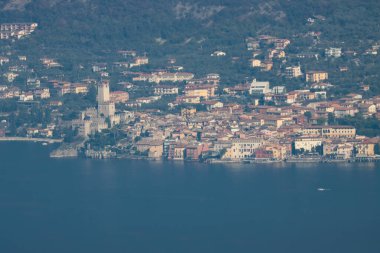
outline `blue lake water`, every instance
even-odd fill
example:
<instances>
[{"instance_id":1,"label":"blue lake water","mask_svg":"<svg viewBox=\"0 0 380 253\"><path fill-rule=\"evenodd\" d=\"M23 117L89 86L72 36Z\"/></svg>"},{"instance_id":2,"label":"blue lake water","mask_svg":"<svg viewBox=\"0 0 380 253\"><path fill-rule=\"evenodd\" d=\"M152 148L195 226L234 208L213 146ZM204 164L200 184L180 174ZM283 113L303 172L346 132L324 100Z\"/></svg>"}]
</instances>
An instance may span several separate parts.
<instances>
[{"instance_id":1,"label":"blue lake water","mask_svg":"<svg viewBox=\"0 0 380 253\"><path fill-rule=\"evenodd\" d=\"M76 159L49 159L48 154L50 147L29 143L0 143L0 253L31 252L35 253L86 252L132 252L137 253L206 252L313 253L380 253L380 164L277 164L251 165L225 164L210 165L195 163L113 160L107 161ZM322 187L326 191L317 191Z\"/></svg>"}]
</instances>

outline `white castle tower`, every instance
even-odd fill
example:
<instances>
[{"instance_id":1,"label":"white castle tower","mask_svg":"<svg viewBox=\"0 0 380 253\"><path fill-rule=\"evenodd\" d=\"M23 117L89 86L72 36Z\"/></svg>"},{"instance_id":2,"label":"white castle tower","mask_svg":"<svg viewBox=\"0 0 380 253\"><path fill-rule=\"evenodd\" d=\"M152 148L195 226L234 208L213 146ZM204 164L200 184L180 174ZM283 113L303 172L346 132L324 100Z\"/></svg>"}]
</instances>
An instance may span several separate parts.
<instances>
[{"instance_id":1,"label":"white castle tower","mask_svg":"<svg viewBox=\"0 0 380 253\"><path fill-rule=\"evenodd\" d=\"M109 88L109 82L107 81L103 81L102 83L98 85L98 98L97 96L98 103L98 116L108 118L106 117L112 118L115 114L115 105L114 103L110 101Z\"/></svg>"}]
</instances>

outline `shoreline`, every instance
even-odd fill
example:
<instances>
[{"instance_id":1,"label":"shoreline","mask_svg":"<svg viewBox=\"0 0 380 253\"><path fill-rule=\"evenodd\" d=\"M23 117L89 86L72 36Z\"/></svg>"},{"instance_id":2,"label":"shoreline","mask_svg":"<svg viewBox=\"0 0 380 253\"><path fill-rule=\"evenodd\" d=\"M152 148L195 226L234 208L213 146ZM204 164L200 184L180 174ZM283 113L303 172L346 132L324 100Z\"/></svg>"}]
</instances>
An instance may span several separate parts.
<instances>
[{"instance_id":1,"label":"shoreline","mask_svg":"<svg viewBox=\"0 0 380 253\"><path fill-rule=\"evenodd\" d=\"M63 139L57 139L41 138L37 138L19 137L0 137L0 142L45 142L50 144L57 143L62 143L63 141Z\"/></svg>"},{"instance_id":2,"label":"shoreline","mask_svg":"<svg viewBox=\"0 0 380 253\"><path fill-rule=\"evenodd\" d=\"M196 162L208 164L232 164L230 163L239 164L264 164L285 163L289 164L293 163L297 164L310 163L376 163L380 162L380 157L360 157L355 159L343 160L338 160L330 159L332 160L318 159L308 159L292 158L284 160L216 160L212 159L203 161L187 160L168 160L163 158L153 157L144 157L129 155L118 155L114 157L106 157L92 158L88 157L84 159L99 160L115 159L120 160L135 160L158 161L168 161L191 162ZM0 137L0 142L26 142L43 143L54 144L59 143L63 143L63 139L36 138L20 137ZM76 149L71 148L67 148L61 149L59 148L52 151L49 155L50 158L55 159L76 158L80 158Z\"/></svg>"}]
</instances>

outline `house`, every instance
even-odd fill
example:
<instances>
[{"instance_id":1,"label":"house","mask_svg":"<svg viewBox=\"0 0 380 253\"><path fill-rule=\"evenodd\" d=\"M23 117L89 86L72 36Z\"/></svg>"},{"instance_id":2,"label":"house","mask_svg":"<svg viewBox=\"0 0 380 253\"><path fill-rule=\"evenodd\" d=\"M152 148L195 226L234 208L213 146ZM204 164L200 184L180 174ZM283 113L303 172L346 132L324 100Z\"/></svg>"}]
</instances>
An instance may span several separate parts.
<instances>
[{"instance_id":1,"label":"house","mask_svg":"<svg viewBox=\"0 0 380 253\"><path fill-rule=\"evenodd\" d=\"M289 44L290 46L291 41L287 39L275 39L274 42L273 42L276 49L281 50L285 49Z\"/></svg>"},{"instance_id":2,"label":"house","mask_svg":"<svg viewBox=\"0 0 380 253\"><path fill-rule=\"evenodd\" d=\"M202 153L208 150L208 146L207 144L199 143L195 143L197 144L187 145L186 147L185 154L186 160L199 160L200 157Z\"/></svg>"},{"instance_id":3,"label":"house","mask_svg":"<svg viewBox=\"0 0 380 253\"><path fill-rule=\"evenodd\" d=\"M342 50L341 48L337 48L329 47L331 48L326 48L325 50L325 54L327 57L331 57L338 58L342 56Z\"/></svg>"},{"instance_id":4,"label":"house","mask_svg":"<svg viewBox=\"0 0 380 253\"><path fill-rule=\"evenodd\" d=\"M9 58L0 56L0 66L2 66L4 64L9 63Z\"/></svg>"},{"instance_id":5,"label":"house","mask_svg":"<svg viewBox=\"0 0 380 253\"><path fill-rule=\"evenodd\" d=\"M317 82L319 83L315 83L311 85L310 86L311 89L320 90L325 90L329 89L333 87L333 85L329 83Z\"/></svg>"},{"instance_id":6,"label":"house","mask_svg":"<svg viewBox=\"0 0 380 253\"><path fill-rule=\"evenodd\" d=\"M358 109L357 109L353 107L343 107L338 105L334 105L334 116L337 118L343 118L347 116L351 116L351 117L355 116L356 113L358 113Z\"/></svg>"},{"instance_id":7,"label":"house","mask_svg":"<svg viewBox=\"0 0 380 253\"><path fill-rule=\"evenodd\" d=\"M148 74L144 73L141 73L137 76L132 78L133 81L145 81L158 83L163 82L180 82L187 81L193 79L194 75L195 74L183 72L168 73L166 72L157 72L155 73Z\"/></svg>"},{"instance_id":8,"label":"house","mask_svg":"<svg viewBox=\"0 0 380 253\"><path fill-rule=\"evenodd\" d=\"M134 67L139 66L145 65L149 63L149 58L145 56L138 56L140 57L135 57L133 63L130 64L130 68Z\"/></svg>"},{"instance_id":9,"label":"house","mask_svg":"<svg viewBox=\"0 0 380 253\"><path fill-rule=\"evenodd\" d=\"M39 99L46 99L50 98L50 90L48 88L44 88L42 89L38 89L34 91L34 96Z\"/></svg>"},{"instance_id":10,"label":"house","mask_svg":"<svg viewBox=\"0 0 380 253\"><path fill-rule=\"evenodd\" d=\"M355 146L356 152L356 157L371 157L375 155L375 145L377 144L376 140L366 139L361 142L356 144Z\"/></svg>"},{"instance_id":11,"label":"house","mask_svg":"<svg viewBox=\"0 0 380 253\"><path fill-rule=\"evenodd\" d=\"M301 68L298 64L298 66L294 66L288 67L285 69L285 76L288 78L296 78L302 76Z\"/></svg>"},{"instance_id":12,"label":"house","mask_svg":"<svg viewBox=\"0 0 380 253\"><path fill-rule=\"evenodd\" d=\"M250 59L251 65L254 69L255 68L261 67L261 65L262 61L258 59L252 59L251 61Z\"/></svg>"},{"instance_id":13,"label":"house","mask_svg":"<svg viewBox=\"0 0 380 253\"><path fill-rule=\"evenodd\" d=\"M226 53L222 51L215 51L210 55L212 56L221 57L226 56Z\"/></svg>"},{"instance_id":14,"label":"house","mask_svg":"<svg viewBox=\"0 0 380 253\"><path fill-rule=\"evenodd\" d=\"M27 78L27 86L31 86L38 87L40 86L41 82L38 78Z\"/></svg>"},{"instance_id":15,"label":"house","mask_svg":"<svg viewBox=\"0 0 380 253\"><path fill-rule=\"evenodd\" d=\"M63 102L58 100L54 100L49 102L49 106L55 107L59 107L63 105Z\"/></svg>"},{"instance_id":16,"label":"house","mask_svg":"<svg viewBox=\"0 0 380 253\"><path fill-rule=\"evenodd\" d=\"M206 106L208 110L212 110L216 108L223 108L223 103L219 101L206 101L202 102L203 105L207 105Z\"/></svg>"},{"instance_id":17,"label":"house","mask_svg":"<svg viewBox=\"0 0 380 253\"><path fill-rule=\"evenodd\" d=\"M26 93L22 93L19 98L19 100L25 102L29 101L33 101L34 99L33 93L31 92L24 92Z\"/></svg>"},{"instance_id":18,"label":"house","mask_svg":"<svg viewBox=\"0 0 380 253\"><path fill-rule=\"evenodd\" d=\"M182 108L181 111L181 116L186 118L187 117L191 117L195 115L197 111L196 108L190 107L186 108Z\"/></svg>"},{"instance_id":19,"label":"house","mask_svg":"<svg viewBox=\"0 0 380 253\"><path fill-rule=\"evenodd\" d=\"M110 100L115 103L124 103L128 101L129 99L129 93L124 91L113 91L115 92L110 92Z\"/></svg>"},{"instance_id":20,"label":"house","mask_svg":"<svg viewBox=\"0 0 380 253\"><path fill-rule=\"evenodd\" d=\"M265 60L267 61L263 61L260 66L262 72L263 71L268 71L272 70L273 66L273 62L270 60Z\"/></svg>"},{"instance_id":21,"label":"house","mask_svg":"<svg viewBox=\"0 0 380 253\"><path fill-rule=\"evenodd\" d=\"M99 63L92 65L92 72L99 72L106 71L107 69L107 64L105 63Z\"/></svg>"},{"instance_id":22,"label":"house","mask_svg":"<svg viewBox=\"0 0 380 253\"><path fill-rule=\"evenodd\" d=\"M178 94L179 90L178 87L163 85L159 85L154 87L154 94L157 95L173 95Z\"/></svg>"},{"instance_id":23,"label":"house","mask_svg":"<svg viewBox=\"0 0 380 253\"><path fill-rule=\"evenodd\" d=\"M166 149L169 151L167 151L168 155L167 158L170 160L184 160L185 158L185 145L180 143L171 142Z\"/></svg>"},{"instance_id":24,"label":"house","mask_svg":"<svg viewBox=\"0 0 380 253\"><path fill-rule=\"evenodd\" d=\"M233 87L228 87L223 89L224 92L230 95L234 95L241 94L239 95L248 94L250 89L250 85L248 84L239 84Z\"/></svg>"},{"instance_id":25,"label":"house","mask_svg":"<svg viewBox=\"0 0 380 253\"><path fill-rule=\"evenodd\" d=\"M16 78L20 75L19 74L11 72L8 72L2 75L6 78L6 80L9 82L13 82L15 79Z\"/></svg>"},{"instance_id":26,"label":"house","mask_svg":"<svg viewBox=\"0 0 380 253\"><path fill-rule=\"evenodd\" d=\"M161 140L153 139L149 138L145 138L136 143L136 149L140 152L148 152L148 156L157 158L162 157L163 153L163 141Z\"/></svg>"},{"instance_id":27,"label":"house","mask_svg":"<svg viewBox=\"0 0 380 253\"><path fill-rule=\"evenodd\" d=\"M255 50L259 48L260 48L260 42L257 40L253 38L247 38L246 40L247 50L252 51L250 50Z\"/></svg>"},{"instance_id":28,"label":"house","mask_svg":"<svg viewBox=\"0 0 380 253\"><path fill-rule=\"evenodd\" d=\"M329 157L341 160L347 160L351 158L353 154L354 149L354 145L351 143L346 142L338 140L325 140L323 143L323 155Z\"/></svg>"},{"instance_id":29,"label":"house","mask_svg":"<svg viewBox=\"0 0 380 253\"><path fill-rule=\"evenodd\" d=\"M74 83L76 84L71 84L70 87L70 93L79 94L86 94L88 91L88 86L86 84L78 83Z\"/></svg>"},{"instance_id":30,"label":"house","mask_svg":"<svg viewBox=\"0 0 380 253\"><path fill-rule=\"evenodd\" d=\"M47 68L63 67L62 66L62 65L58 63L55 59L52 59L50 58L45 57L40 59L41 63Z\"/></svg>"},{"instance_id":31,"label":"house","mask_svg":"<svg viewBox=\"0 0 380 253\"><path fill-rule=\"evenodd\" d=\"M199 104L201 101L201 97L199 96L179 96L176 98L176 102L180 104L184 103L193 104Z\"/></svg>"},{"instance_id":32,"label":"house","mask_svg":"<svg viewBox=\"0 0 380 253\"><path fill-rule=\"evenodd\" d=\"M161 97L156 96L153 96L149 97L141 97L136 99L136 102L142 104L146 104L151 103L158 100Z\"/></svg>"},{"instance_id":33,"label":"house","mask_svg":"<svg viewBox=\"0 0 380 253\"><path fill-rule=\"evenodd\" d=\"M286 93L286 87L284 86L274 86L272 89L272 93L277 94L282 94Z\"/></svg>"},{"instance_id":34,"label":"house","mask_svg":"<svg viewBox=\"0 0 380 253\"><path fill-rule=\"evenodd\" d=\"M8 88L8 86L4 85L0 85L0 92L6 91Z\"/></svg>"},{"instance_id":35,"label":"house","mask_svg":"<svg viewBox=\"0 0 380 253\"><path fill-rule=\"evenodd\" d=\"M376 113L377 111L376 105L374 104L369 104L361 103L363 104L359 104L358 108L360 113L365 114L371 115Z\"/></svg>"},{"instance_id":36,"label":"house","mask_svg":"<svg viewBox=\"0 0 380 253\"><path fill-rule=\"evenodd\" d=\"M124 57L135 57L137 55L136 51L132 50L119 50L118 53L119 54L123 56Z\"/></svg>"}]
</instances>

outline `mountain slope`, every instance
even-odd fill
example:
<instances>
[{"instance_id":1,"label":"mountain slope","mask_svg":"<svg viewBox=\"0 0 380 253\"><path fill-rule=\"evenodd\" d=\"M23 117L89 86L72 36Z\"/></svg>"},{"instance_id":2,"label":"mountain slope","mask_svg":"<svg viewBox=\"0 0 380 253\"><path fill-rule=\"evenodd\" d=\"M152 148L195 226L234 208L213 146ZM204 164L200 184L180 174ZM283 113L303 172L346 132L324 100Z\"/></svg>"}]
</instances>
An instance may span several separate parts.
<instances>
[{"instance_id":1,"label":"mountain slope","mask_svg":"<svg viewBox=\"0 0 380 253\"><path fill-rule=\"evenodd\" d=\"M199 48L210 50L218 48L223 49L232 49L244 46L244 37L260 34L270 34L283 37L290 37L294 35L312 30L322 31L322 39L329 41L343 41L348 45L355 45L360 40L373 39L380 40L380 3L376 0L361 2L354 0L322 0L316 1L306 0L211 0L203 1L193 0L189 1L167 0L107 0L1 0L0 5L0 22L39 22L39 28L31 37L24 41L17 42L17 46L26 50L36 50L59 56L65 50L64 56L93 56L105 51L112 50L131 48L158 55L189 53ZM311 27L306 25L306 20L314 15L326 16L326 20Z\"/></svg>"}]
</instances>

